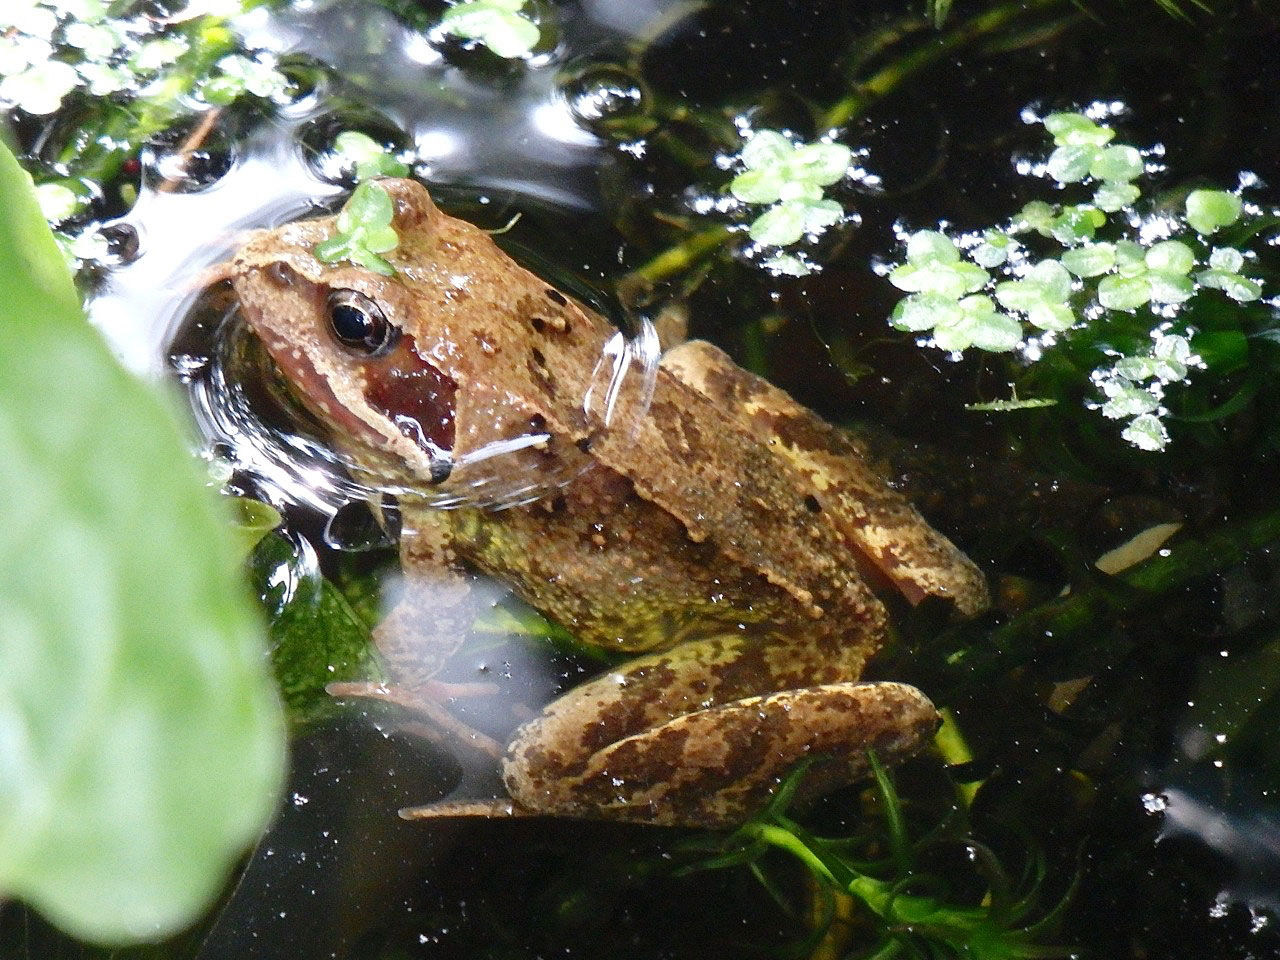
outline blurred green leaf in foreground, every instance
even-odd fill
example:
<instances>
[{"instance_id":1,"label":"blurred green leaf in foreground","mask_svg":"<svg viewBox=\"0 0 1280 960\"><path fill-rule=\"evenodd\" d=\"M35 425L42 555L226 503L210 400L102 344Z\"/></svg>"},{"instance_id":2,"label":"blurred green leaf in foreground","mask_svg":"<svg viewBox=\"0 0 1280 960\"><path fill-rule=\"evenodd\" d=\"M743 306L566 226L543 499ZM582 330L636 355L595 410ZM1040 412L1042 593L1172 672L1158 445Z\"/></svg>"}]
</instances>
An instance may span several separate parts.
<instances>
[{"instance_id":1,"label":"blurred green leaf in foreground","mask_svg":"<svg viewBox=\"0 0 1280 960\"><path fill-rule=\"evenodd\" d=\"M262 629L241 578L230 524L204 480L164 397L124 373L84 318L71 279L41 215L29 180L9 151L0 145L0 503L0 897L22 897L75 936L108 944L159 938L192 922L219 890L235 860L260 832L275 806L285 758L283 721L263 650Z\"/></svg>"}]
</instances>

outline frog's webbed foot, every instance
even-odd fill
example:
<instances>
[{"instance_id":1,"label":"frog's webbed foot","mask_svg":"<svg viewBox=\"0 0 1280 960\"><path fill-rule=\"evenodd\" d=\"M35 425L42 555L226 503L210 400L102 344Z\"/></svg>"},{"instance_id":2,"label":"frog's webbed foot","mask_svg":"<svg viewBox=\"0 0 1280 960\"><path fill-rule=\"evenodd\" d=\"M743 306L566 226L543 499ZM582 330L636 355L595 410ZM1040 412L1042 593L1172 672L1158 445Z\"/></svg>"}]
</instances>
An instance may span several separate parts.
<instances>
[{"instance_id":1,"label":"frog's webbed foot","mask_svg":"<svg viewBox=\"0 0 1280 960\"><path fill-rule=\"evenodd\" d=\"M477 616L493 604L495 595L458 566L449 540L450 529L434 512L405 508L400 544L404 577L392 587L392 606L374 631L374 640L386 669L388 681L334 682L325 689L335 697L371 699L403 708L409 715L397 725L451 750L473 757L480 755L493 762L504 752L501 744L458 719L447 706L454 700L494 695L500 687L493 682L446 682L435 677L466 639Z\"/></svg>"},{"instance_id":2,"label":"frog's webbed foot","mask_svg":"<svg viewBox=\"0 0 1280 960\"><path fill-rule=\"evenodd\" d=\"M695 711L605 745L582 760L574 760L544 738L546 715L518 730L504 766L504 781L518 806L550 815L712 828L735 827L761 808L782 780L805 758L815 759L799 789L801 800L862 779L868 773L868 750L889 764L905 758L925 744L937 728L937 714L931 702L916 688L900 683L848 683L822 685L742 699ZM596 728L580 735L583 742L599 735L610 719L603 715Z\"/></svg>"},{"instance_id":3,"label":"frog's webbed foot","mask_svg":"<svg viewBox=\"0 0 1280 960\"><path fill-rule=\"evenodd\" d=\"M489 819L505 819L537 816L537 812L526 810L508 798L494 798L489 800L459 801L441 801L420 806L403 808L399 812L400 817L407 820L419 820L445 818L478 817Z\"/></svg>"}]
</instances>

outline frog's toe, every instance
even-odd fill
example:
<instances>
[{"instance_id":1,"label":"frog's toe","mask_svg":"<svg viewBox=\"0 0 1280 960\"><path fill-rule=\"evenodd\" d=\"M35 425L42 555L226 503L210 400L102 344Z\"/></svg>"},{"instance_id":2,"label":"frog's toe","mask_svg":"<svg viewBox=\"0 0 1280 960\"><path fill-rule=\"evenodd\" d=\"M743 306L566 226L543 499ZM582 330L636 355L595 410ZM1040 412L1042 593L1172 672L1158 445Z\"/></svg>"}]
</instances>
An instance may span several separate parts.
<instances>
[{"instance_id":1,"label":"frog's toe","mask_svg":"<svg viewBox=\"0 0 1280 960\"><path fill-rule=\"evenodd\" d=\"M801 798L815 796L862 778L868 771L868 750L888 764L906 758L927 742L937 727L937 711L925 695L910 685L889 682L828 684L739 700L680 716L649 730L622 739L592 754L578 770L568 777L554 746L537 741L535 724L521 729L509 750L503 773L507 788L519 806L548 814L672 825L718 828L736 826L764 805L782 780L805 758L815 758L798 793Z\"/></svg>"},{"instance_id":2,"label":"frog's toe","mask_svg":"<svg viewBox=\"0 0 1280 960\"><path fill-rule=\"evenodd\" d=\"M329 695L342 699L368 699L393 704L424 718L420 731L424 737L447 748L462 748L468 751L475 751L495 759L502 755L502 746L491 738L463 723L451 714L432 693L437 689L428 684L420 691L403 685L371 681L332 682L324 688Z\"/></svg>"}]
</instances>

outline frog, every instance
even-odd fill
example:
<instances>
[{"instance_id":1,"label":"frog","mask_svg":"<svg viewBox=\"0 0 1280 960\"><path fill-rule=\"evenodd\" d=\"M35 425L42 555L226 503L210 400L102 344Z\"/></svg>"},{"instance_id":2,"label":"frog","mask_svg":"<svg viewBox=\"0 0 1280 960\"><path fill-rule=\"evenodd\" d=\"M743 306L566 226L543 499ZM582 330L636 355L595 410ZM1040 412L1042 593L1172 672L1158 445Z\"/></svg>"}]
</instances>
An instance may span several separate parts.
<instances>
[{"instance_id":1,"label":"frog","mask_svg":"<svg viewBox=\"0 0 1280 960\"><path fill-rule=\"evenodd\" d=\"M860 679L890 628L886 602L949 601L955 617L975 615L989 605L986 580L977 566L872 469L856 440L704 340L688 340L663 351L650 378L631 378L633 415L614 423L598 408L600 365L618 340L616 324L507 256L487 230L443 212L416 179L376 180L392 199L398 245L385 255L391 275L349 262L323 263L313 251L336 230L334 216L302 220L249 235L227 269L243 316L292 392L356 471L398 496L402 591L372 634L389 674L383 681L331 685L335 695L381 697L421 713L429 725L496 757L506 795L483 801L438 802L402 812L407 816L550 816L715 829L738 825L764 806L797 766L804 765L798 802L864 778L872 755L889 765L929 744L940 720L931 700L910 683ZM494 578L584 644L624 658L554 699L498 745L454 718L437 674L469 635L470 597L481 578ZM501 467L516 477L561 477L549 487L498 505L473 502L495 465L474 454L515 437L536 438L505 450Z\"/></svg>"}]
</instances>

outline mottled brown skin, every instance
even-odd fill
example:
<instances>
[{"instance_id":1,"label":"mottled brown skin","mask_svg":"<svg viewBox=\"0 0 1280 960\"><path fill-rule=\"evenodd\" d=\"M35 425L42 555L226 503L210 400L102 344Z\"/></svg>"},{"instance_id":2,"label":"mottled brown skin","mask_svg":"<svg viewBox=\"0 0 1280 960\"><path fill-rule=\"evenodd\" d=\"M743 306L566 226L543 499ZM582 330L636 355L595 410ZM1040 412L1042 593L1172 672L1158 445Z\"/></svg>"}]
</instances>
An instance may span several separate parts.
<instances>
[{"instance_id":1,"label":"mottled brown skin","mask_svg":"<svg viewBox=\"0 0 1280 960\"><path fill-rule=\"evenodd\" d=\"M931 735L937 717L927 697L905 684L856 682L886 628L886 613L867 581L916 601L928 596L948 597L963 614L987 605L986 585L975 567L868 468L843 434L705 342L685 343L663 356L646 416L608 429L583 401L613 327L508 259L483 231L439 212L420 184L388 179L401 245L387 256L398 272L390 279L348 264L320 264L310 250L334 230L332 218L299 223L258 234L235 256L230 272L248 320L294 388L354 462L385 486L467 495L494 465L457 465L445 480L432 474L429 452L389 420L386 399L409 374L452 385L438 400L451 418L455 459L496 439L545 431L549 441L502 457L504 485L535 487L547 474L573 479L551 496L501 510L431 508L402 493L401 555L407 583L403 599L375 633L400 698L448 725L453 721L430 697L431 678L467 635L472 575L493 575L586 643L643 655L567 693L518 730L506 751L502 773L514 803L427 807L419 815L521 812L706 826L734 825L760 806L799 759L817 757L805 789L814 793L862 776L869 747L889 761L908 755ZM389 352L372 358L353 354L333 338L325 305L332 290L355 290L373 300L404 335Z\"/></svg>"}]
</instances>

